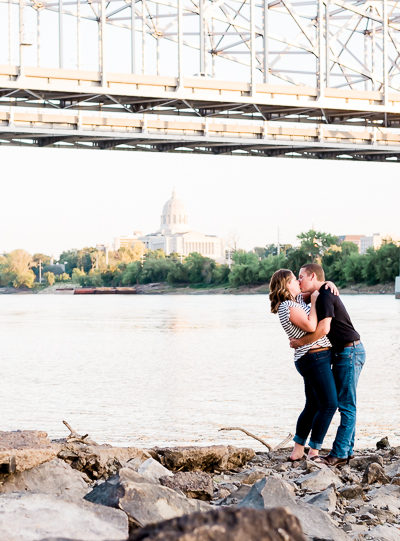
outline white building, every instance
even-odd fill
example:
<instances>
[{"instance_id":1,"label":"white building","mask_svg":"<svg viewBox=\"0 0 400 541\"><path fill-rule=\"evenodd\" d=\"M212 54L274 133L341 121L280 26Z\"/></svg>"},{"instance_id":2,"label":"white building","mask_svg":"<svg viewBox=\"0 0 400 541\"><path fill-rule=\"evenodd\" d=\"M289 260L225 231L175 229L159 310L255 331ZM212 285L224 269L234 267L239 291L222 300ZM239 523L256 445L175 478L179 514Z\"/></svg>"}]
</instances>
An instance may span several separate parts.
<instances>
[{"instance_id":1,"label":"white building","mask_svg":"<svg viewBox=\"0 0 400 541\"><path fill-rule=\"evenodd\" d=\"M190 231L188 223L188 217L183 202L177 198L174 190L171 197L165 204L162 211L160 229L154 233L139 237L139 238L149 250L153 250L162 249L168 255L172 253L177 253L183 256L187 256L191 253L196 252L202 255L216 260L222 262L224 261L224 247L222 239L214 235L208 235L198 232Z\"/></svg>"}]
</instances>

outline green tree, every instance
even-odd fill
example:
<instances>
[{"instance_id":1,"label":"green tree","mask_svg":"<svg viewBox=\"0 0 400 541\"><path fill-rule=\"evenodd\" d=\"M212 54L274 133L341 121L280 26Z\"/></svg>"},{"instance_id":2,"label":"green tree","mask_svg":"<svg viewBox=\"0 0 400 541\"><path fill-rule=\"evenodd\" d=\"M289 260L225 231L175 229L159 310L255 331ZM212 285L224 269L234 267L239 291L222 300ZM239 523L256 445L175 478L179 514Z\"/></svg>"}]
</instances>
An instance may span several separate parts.
<instances>
[{"instance_id":1,"label":"green tree","mask_svg":"<svg viewBox=\"0 0 400 541\"><path fill-rule=\"evenodd\" d=\"M399 270L400 248L392 242L388 242L383 244L376 252L376 261L375 265L377 276L379 283L384 283L392 281L398 276Z\"/></svg>"},{"instance_id":2,"label":"green tree","mask_svg":"<svg viewBox=\"0 0 400 541\"><path fill-rule=\"evenodd\" d=\"M333 245L338 244L338 239L337 237L327 233L321 232L312 229L306 232L300 233L297 237L301 242L300 248L307 256L310 262L321 262L321 258L328 249Z\"/></svg>"},{"instance_id":3,"label":"green tree","mask_svg":"<svg viewBox=\"0 0 400 541\"><path fill-rule=\"evenodd\" d=\"M287 265L287 260L285 254L280 254L279 256L275 255L269 255L264 259L260 262L259 266L258 275L258 279L260 283L269 283L272 276L275 271L281 268L285 268Z\"/></svg>"},{"instance_id":4,"label":"green tree","mask_svg":"<svg viewBox=\"0 0 400 541\"><path fill-rule=\"evenodd\" d=\"M139 283L139 279L141 275L142 269L142 265L138 262L133 262L128 264L126 268L122 274L121 281L122 285L127 286L131 286Z\"/></svg>"},{"instance_id":5,"label":"green tree","mask_svg":"<svg viewBox=\"0 0 400 541\"><path fill-rule=\"evenodd\" d=\"M83 270L79 268L74 268L72 272L72 280L74 283L78 283L81 285L86 285L86 280L87 276L84 270Z\"/></svg>"},{"instance_id":6,"label":"green tree","mask_svg":"<svg viewBox=\"0 0 400 541\"><path fill-rule=\"evenodd\" d=\"M232 259L235 265L238 264L243 264L247 265L258 264L259 258L259 257L256 253L252 252L248 252L244 250L240 249L239 249L232 254Z\"/></svg>"},{"instance_id":7,"label":"green tree","mask_svg":"<svg viewBox=\"0 0 400 541\"><path fill-rule=\"evenodd\" d=\"M3 280L8 284L13 285L15 288L26 287L31 289L35 280L35 275L31 268L32 262L32 256L26 251L21 249L17 249L5 255L5 262L3 265Z\"/></svg>"},{"instance_id":8,"label":"green tree","mask_svg":"<svg viewBox=\"0 0 400 541\"><path fill-rule=\"evenodd\" d=\"M44 277L45 283L49 286L53 286L56 280L55 274L52 272L46 272L44 273Z\"/></svg>"},{"instance_id":9,"label":"green tree","mask_svg":"<svg viewBox=\"0 0 400 541\"><path fill-rule=\"evenodd\" d=\"M184 266L186 269L190 285L191 284L209 284L212 282L213 272L216 266L216 262L212 258L205 257L198 253L195 252L188 255L185 260Z\"/></svg>"}]
</instances>

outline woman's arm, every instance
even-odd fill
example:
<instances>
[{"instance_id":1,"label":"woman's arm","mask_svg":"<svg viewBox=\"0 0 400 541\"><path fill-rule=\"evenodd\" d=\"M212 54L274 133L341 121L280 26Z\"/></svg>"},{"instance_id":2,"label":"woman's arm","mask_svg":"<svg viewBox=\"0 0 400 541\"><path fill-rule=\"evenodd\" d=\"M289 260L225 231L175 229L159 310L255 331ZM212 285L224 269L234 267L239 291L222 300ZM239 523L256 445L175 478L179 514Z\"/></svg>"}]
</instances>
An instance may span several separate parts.
<instances>
[{"instance_id":1,"label":"woman's arm","mask_svg":"<svg viewBox=\"0 0 400 541\"><path fill-rule=\"evenodd\" d=\"M290 316L289 318L292 323L301 329L307 332L313 332L316 330L318 322L317 317L315 303L316 305L316 300L320 292L316 291L311 295L311 308L308 316L303 308L299 307L290 307Z\"/></svg>"}]
</instances>

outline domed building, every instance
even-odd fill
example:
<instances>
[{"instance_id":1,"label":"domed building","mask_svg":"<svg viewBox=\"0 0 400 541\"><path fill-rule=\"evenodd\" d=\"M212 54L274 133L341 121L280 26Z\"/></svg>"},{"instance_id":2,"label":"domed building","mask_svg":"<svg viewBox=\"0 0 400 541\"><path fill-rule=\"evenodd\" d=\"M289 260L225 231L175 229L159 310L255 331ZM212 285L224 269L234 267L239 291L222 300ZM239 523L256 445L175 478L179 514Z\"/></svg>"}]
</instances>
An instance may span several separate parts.
<instances>
[{"instance_id":1,"label":"domed building","mask_svg":"<svg viewBox=\"0 0 400 541\"><path fill-rule=\"evenodd\" d=\"M160 228L155 233L143 236L139 238L149 250L153 250L162 249L168 255L172 253L177 253L185 257L191 253L196 252L221 262L224 262L224 247L222 239L214 235L208 235L198 232L190 231L188 224L188 216L183 202L177 198L175 190L173 190L171 197L164 205L162 210Z\"/></svg>"}]
</instances>

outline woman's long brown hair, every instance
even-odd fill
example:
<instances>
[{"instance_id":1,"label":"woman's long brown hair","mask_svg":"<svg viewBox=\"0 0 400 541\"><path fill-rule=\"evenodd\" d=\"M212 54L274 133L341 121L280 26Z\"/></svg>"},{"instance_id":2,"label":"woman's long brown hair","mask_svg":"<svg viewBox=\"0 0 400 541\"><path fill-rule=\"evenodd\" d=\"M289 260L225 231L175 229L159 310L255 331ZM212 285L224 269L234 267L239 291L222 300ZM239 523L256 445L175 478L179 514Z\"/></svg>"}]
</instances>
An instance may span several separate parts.
<instances>
[{"instance_id":1,"label":"woman's long brown hair","mask_svg":"<svg viewBox=\"0 0 400 541\"><path fill-rule=\"evenodd\" d=\"M294 276L292 271L288 269L280 269L274 273L270 281L269 288L270 290L269 297L271 304L271 313L277 313L280 303L286 300L294 300L287 288L287 285L291 278Z\"/></svg>"}]
</instances>

